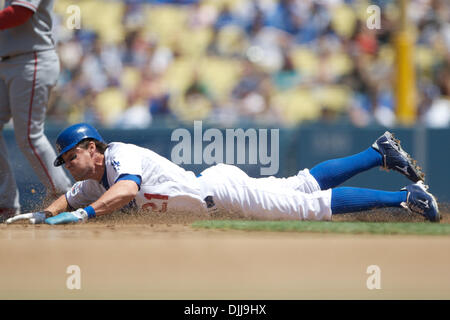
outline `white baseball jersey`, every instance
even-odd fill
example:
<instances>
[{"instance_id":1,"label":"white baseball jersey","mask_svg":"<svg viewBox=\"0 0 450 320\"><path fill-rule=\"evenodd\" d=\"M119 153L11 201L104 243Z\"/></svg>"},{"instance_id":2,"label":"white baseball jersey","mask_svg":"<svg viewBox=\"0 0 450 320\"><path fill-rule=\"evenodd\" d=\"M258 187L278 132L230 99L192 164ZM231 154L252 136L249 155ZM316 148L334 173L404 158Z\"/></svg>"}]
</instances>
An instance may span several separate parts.
<instances>
[{"instance_id":1,"label":"white baseball jersey","mask_svg":"<svg viewBox=\"0 0 450 320\"><path fill-rule=\"evenodd\" d=\"M104 154L106 170L101 182L94 180L87 180L75 183L71 190L66 193L66 198L70 206L74 208L84 207L94 202L122 176L127 175L139 176L141 179L139 191L134 200L129 206L152 211L164 212L169 209L178 211L193 210L204 210L204 203L199 182L194 173L183 169L165 158L150 150L130 144L116 142L110 143Z\"/></svg>"},{"instance_id":2,"label":"white baseball jersey","mask_svg":"<svg viewBox=\"0 0 450 320\"><path fill-rule=\"evenodd\" d=\"M188 211L209 213L214 210L222 210L254 218L310 220L331 220L331 190L321 191L317 182L309 173L307 169L300 171L297 175L287 178L252 178L235 166L223 164L219 164L206 169L197 178L193 172L187 171L163 157L148 149L129 144L115 142L110 144L105 153L105 174L101 182L94 180L87 180L78 182L66 194L66 198L70 206L75 209L88 206L94 202L112 185L126 175L133 181L135 176L141 177L139 192L130 206L134 206L138 209L161 212L172 211Z\"/></svg>"},{"instance_id":3,"label":"white baseball jersey","mask_svg":"<svg viewBox=\"0 0 450 320\"><path fill-rule=\"evenodd\" d=\"M52 13L54 2L54 0L5 0L5 8L12 5L25 7L34 12L33 16L26 22L22 25L0 31L0 57L8 56L12 56L20 54L29 53L35 51L42 51L54 49L55 45L52 32Z\"/></svg>"}]
</instances>

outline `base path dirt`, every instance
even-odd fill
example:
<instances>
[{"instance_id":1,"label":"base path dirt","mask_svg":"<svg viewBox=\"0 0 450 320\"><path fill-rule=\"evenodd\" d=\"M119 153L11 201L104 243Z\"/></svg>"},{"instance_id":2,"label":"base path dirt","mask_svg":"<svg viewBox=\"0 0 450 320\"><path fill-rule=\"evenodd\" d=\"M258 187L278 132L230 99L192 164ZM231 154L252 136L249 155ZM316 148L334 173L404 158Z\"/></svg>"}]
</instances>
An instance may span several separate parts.
<instances>
[{"instance_id":1,"label":"base path dirt","mask_svg":"<svg viewBox=\"0 0 450 320\"><path fill-rule=\"evenodd\" d=\"M450 237L316 234L231 231L192 229L189 223L138 223L134 221L127 224L101 220L83 225L50 226L46 225L0 225L0 299L366 299L450 299ZM367 268L372 265L378 266L380 271L380 289L368 290L367 281L371 274L367 274ZM81 289L68 289L67 284L75 275L68 272L68 266L78 265Z\"/></svg>"}]
</instances>

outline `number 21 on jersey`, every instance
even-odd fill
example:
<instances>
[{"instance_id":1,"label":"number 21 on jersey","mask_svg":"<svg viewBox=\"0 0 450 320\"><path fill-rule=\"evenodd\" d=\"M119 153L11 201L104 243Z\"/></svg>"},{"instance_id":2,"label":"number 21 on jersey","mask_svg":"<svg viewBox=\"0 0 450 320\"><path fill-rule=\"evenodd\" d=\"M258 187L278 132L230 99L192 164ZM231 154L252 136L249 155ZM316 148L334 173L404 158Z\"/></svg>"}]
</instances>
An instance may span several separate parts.
<instances>
[{"instance_id":1,"label":"number 21 on jersey","mask_svg":"<svg viewBox=\"0 0 450 320\"><path fill-rule=\"evenodd\" d=\"M167 195L153 194L145 193L144 195L146 199L151 200L155 200L150 202L145 203L142 207L143 209L150 210L154 212L156 211L161 212L165 212L167 211L168 197ZM160 203L161 205L159 210L158 208L158 204Z\"/></svg>"}]
</instances>

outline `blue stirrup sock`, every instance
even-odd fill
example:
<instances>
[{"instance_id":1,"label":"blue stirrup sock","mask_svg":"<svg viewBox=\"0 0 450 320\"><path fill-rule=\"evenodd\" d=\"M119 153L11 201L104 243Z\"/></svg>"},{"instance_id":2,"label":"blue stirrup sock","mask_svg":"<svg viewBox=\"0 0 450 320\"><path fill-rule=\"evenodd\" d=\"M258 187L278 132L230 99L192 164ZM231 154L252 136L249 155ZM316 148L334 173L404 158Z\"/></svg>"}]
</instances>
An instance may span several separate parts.
<instances>
[{"instance_id":1,"label":"blue stirrup sock","mask_svg":"<svg viewBox=\"0 0 450 320\"><path fill-rule=\"evenodd\" d=\"M386 207L400 207L400 202L406 202L407 195L407 191L398 191L396 192L382 191L370 189L347 187L332 188L331 207L332 214L348 213Z\"/></svg>"},{"instance_id":2,"label":"blue stirrup sock","mask_svg":"<svg viewBox=\"0 0 450 320\"><path fill-rule=\"evenodd\" d=\"M311 169L310 168L310 173L317 181L322 190L336 187L350 178L359 173L381 165L383 164L383 160L381 154L370 146L368 149L357 154L347 157L329 160L318 164Z\"/></svg>"}]
</instances>

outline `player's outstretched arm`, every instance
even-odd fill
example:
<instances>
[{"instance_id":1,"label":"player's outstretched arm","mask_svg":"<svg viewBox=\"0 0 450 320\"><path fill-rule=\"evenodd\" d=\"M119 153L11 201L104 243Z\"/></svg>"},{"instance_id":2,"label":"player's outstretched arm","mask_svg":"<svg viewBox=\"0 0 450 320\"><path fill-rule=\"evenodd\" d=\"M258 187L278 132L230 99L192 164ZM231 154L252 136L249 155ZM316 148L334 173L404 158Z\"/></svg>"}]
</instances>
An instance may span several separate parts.
<instances>
[{"instance_id":1,"label":"player's outstretched arm","mask_svg":"<svg viewBox=\"0 0 450 320\"><path fill-rule=\"evenodd\" d=\"M69 207L65 194L63 194L45 209L43 211L50 212L52 216L54 216L69 209Z\"/></svg>"},{"instance_id":2,"label":"player's outstretched arm","mask_svg":"<svg viewBox=\"0 0 450 320\"><path fill-rule=\"evenodd\" d=\"M108 190L96 201L91 205L95 211L97 217L102 215L111 213L122 208L135 198L139 190L137 183L131 180L121 180L117 182Z\"/></svg>"},{"instance_id":3,"label":"player's outstretched arm","mask_svg":"<svg viewBox=\"0 0 450 320\"><path fill-rule=\"evenodd\" d=\"M8 224L13 223L20 220L28 220L32 224L39 224L44 223L45 219L56 215L61 212L66 211L69 207L65 195L62 195L50 205L45 209L43 211L20 214L8 219L6 222Z\"/></svg>"},{"instance_id":4,"label":"player's outstretched arm","mask_svg":"<svg viewBox=\"0 0 450 320\"><path fill-rule=\"evenodd\" d=\"M111 213L122 208L134 199L138 191L138 186L135 181L127 180L121 180L117 182L96 201L83 209L81 208L75 211L69 212L63 212L55 216L45 219L45 223L50 224L61 224L85 222L90 218ZM56 208L49 208L54 209Z\"/></svg>"}]
</instances>

